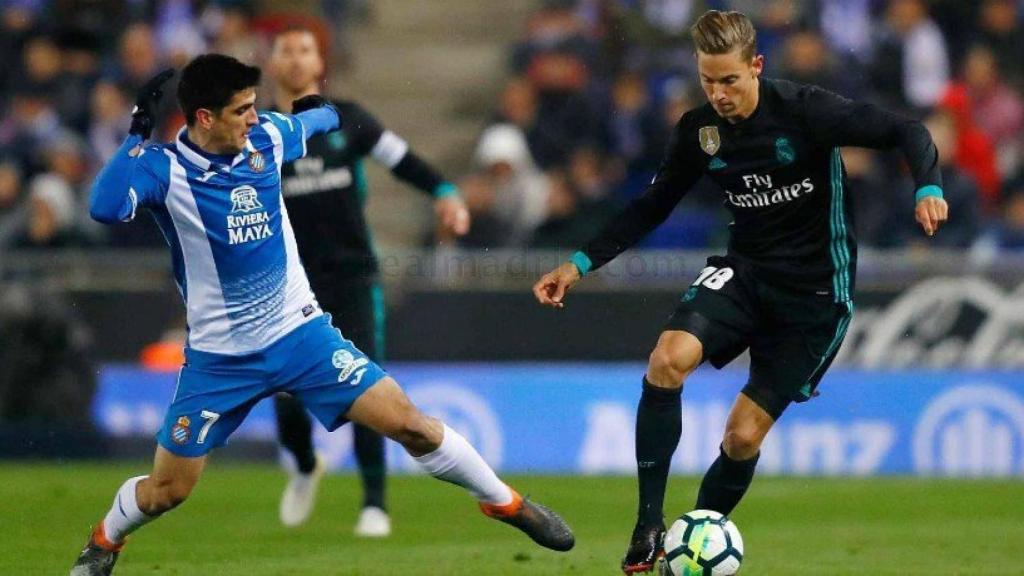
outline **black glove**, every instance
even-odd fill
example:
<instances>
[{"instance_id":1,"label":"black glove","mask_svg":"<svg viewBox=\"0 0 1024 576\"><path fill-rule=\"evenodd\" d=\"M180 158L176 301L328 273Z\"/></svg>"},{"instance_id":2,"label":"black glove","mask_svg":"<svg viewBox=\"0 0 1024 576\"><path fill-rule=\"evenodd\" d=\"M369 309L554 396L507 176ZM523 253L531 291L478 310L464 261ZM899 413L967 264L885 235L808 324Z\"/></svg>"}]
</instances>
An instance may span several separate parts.
<instances>
[{"instance_id":1,"label":"black glove","mask_svg":"<svg viewBox=\"0 0 1024 576\"><path fill-rule=\"evenodd\" d=\"M135 106L132 112L132 119L129 134L140 136L144 139L149 139L156 122L155 116L158 104L163 94L162 86L175 74L174 68L169 68L154 76L141 87L136 96Z\"/></svg>"},{"instance_id":2,"label":"black glove","mask_svg":"<svg viewBox=\"0 0 1024 576\"><path fill-rule=\"evenodd\" d=\"M322 107L329 106L333 107L329 101L321 95L315 94L311 94L292 101L292 113L297 114L309 110Z\"/></svg>"}]
</instances>

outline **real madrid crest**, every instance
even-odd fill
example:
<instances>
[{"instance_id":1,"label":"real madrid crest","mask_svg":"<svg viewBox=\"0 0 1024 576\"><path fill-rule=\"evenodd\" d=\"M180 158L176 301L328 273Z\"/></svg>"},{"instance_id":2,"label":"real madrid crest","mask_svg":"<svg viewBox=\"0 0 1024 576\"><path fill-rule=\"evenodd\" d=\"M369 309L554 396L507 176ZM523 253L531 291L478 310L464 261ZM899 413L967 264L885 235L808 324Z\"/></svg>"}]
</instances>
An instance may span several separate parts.
<instances>
[{"instance_id":1,"label":"real madrid crest","mask_svg":"<svg viewBox=\"0 0 1024 576\"><path fill-rule=\"evenodd\" d=\"M721 142L719 132L717 126L704 126L699 129L699 143L704 152L709 155L713 155L719 150Z\"/></svg>"},{"instance_id":2,"label":"real madrid crest","mask_svg":"<svg viewBox=\"0 0 1024 576\"><path fill-rule=\"evenodd\" d=\"M261 152L253 150L250 154L248 159L248 163L251 169L256 172L259 172L263 170L265 166L265 159Z\"/></svg>"}]
</instances>

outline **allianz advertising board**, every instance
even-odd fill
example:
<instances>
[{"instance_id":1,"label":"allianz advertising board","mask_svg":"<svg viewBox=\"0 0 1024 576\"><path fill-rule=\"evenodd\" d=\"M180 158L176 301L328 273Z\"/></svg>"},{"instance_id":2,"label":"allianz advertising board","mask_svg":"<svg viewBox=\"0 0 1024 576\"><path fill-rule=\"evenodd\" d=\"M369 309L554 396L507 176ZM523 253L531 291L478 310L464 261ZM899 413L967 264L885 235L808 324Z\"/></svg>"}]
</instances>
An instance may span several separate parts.
<instances>
[{"instance_id":1,"label":"allianz advertising board","mask_svg":"<svg viewBox=\"0 0 1024 576\"><path fill-rule=\"evenodd\" d=\"M911 474L941 476L1024 476L1024 384L1018 371L958 370L862 370L836 367L828 373L819 388L821 395L806 403L790 407L767 438L759 469L765 473L810 475ZM640 363L597 363L431 364L407 363L388 366L416 404L464 434L491 464L502 471L556 473L631 474L635 471L633 440L635 412L644 365ZM701 369L691 377L684 394L683 435L672 464L675 473L702 473L716 455L729 407L745 380L745 369ZM176 374L147 372L133 367L110 366L103 370L93 413L102 429L116 436L149 435L157 431L174 390ZM317 425L315 441L336 468L353 467L350 426L329 434ZM276 428L270 403L263 400L232 437L273 440ZM388 443L391 469L416 472L416 466L396 444Z\"/></svg>"}]
</instances>

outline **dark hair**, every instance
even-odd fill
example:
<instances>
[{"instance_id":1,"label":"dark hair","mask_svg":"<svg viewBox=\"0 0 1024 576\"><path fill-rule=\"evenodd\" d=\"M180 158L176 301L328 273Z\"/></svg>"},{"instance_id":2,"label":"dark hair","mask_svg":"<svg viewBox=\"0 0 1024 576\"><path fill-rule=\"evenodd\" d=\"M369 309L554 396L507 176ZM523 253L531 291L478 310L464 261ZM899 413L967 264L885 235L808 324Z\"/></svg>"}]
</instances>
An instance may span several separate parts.
<instances>
[{"instance_id":1,"label":"dark hair","mask_svg":"<svg viewBox=\"0 0 1024 576\"><path fill-rule=\"evenodd\" d=\"M182 70L178 86L177 95L178 101L187 122L190 126L195 122L197 109L205 108L218 113L230 102L235 93L259 85L261 72L259 68L247 65L230 56L210 53L196 57Z\"/></svg>"},{"instance_id":2,"label":"dark hair","mask_svg":"<svg viewBox=\"0 0 1024 576\"><path fill-rule=\"evenodd\" d=\"M741 57L748 61L756 55L756 32L752 23L748 17L740 12L730 11L722 12L715 10L707 10L691 28L691 37L698 51L707 54L726 54L738 48L741 52Z\"/></svg>"}]
</instances>

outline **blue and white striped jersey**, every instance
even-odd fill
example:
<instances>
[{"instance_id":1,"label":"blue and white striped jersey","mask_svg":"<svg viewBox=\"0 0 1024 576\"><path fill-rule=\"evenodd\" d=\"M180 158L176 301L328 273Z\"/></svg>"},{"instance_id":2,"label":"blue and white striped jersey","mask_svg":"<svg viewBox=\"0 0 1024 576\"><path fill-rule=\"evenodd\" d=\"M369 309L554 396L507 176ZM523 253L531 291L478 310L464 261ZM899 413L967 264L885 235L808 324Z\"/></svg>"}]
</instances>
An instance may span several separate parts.
<instances>
[{"instance_id":1,"label":"blue and white striped jersey","mask_svg":"<svg viewBox=\"0 0 1024 576\"><path fill-rule=\"evenodd\" d=\"M145 146L134 159L127 152L138 143L138 137L130 137L94 184L91 212L95 219L106 222L132 220L139 205L151 210L170 247L175 280L187 306L188 347L206 352L237 355L261 350L304 323L322 314L300 261L290 221L281 196L281 164L304 156L307 137L338 128L340 121L333 109L323 108L293 116L273 112L260 115L260 123L250 130L245 150L233 158L219 157L201 152L188 139L184 127L173 144Z\"/></svg>"}]
</instances>

